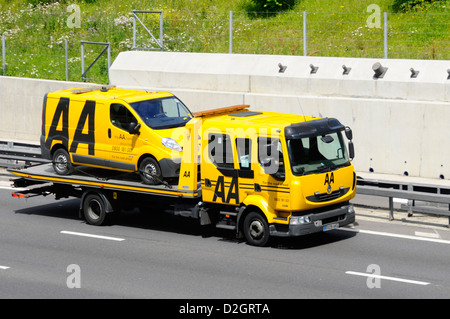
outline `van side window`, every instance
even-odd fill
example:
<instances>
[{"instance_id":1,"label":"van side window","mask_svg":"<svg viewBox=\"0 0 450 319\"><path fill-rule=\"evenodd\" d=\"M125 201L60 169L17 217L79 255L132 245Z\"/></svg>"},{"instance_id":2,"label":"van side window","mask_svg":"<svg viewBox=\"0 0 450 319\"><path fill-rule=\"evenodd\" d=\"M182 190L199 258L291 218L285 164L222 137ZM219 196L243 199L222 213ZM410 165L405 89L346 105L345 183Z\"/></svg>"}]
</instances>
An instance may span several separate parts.
<instances>
[{"instance_id":1,"label":"van side window","mask_svg":"<svg viewBox=\"0 0 450 319\"><path fill-rule=\"evenodd\" d=\"M115 103L110 105L110 119L112 124L117 127L124 130L128 131L128 130L130 123L137 123L136 119L133 115L124 105Z\"/></svg>"},{"instance_id":2,"label":"van side window","mask_svg":"<svg viewBox=\"0 0 450 319\"><path fill-rule=\"evenodd\" d=\"M236 138L236 146L239 164L241 170L250 170L251 168L251 140L247 138Z\"/></svg>"},{"instance_id":3,"label":"van side window","mask_svg":"<svg viewBox=\"0 0 450 319\"><path fill-rule=\"evenodd\" d=\"M208 153L210 159L216 167L221 168L234 168L234 160L232 148L231 140L229 136L225 134L215 133L210 133L208 140Z\"/></svg>"}]
</instances>

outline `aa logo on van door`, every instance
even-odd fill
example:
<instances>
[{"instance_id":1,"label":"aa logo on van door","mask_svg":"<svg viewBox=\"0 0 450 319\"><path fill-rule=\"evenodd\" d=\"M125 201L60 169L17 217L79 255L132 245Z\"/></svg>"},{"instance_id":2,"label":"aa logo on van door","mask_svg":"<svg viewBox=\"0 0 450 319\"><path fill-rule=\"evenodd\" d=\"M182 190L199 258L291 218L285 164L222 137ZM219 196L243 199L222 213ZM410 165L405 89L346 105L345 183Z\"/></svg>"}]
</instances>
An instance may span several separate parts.
<instances>
[{"instance_id":1,"label":"aa logo on van door","mask_svg":"<svg viewBox=\"0 0 450 319\"><path fill-rule=\"evenodd\" d=\"M45 144L46 148L50 149L53 140L60 140L65 147L72 153L76 153L78 145L80 143L88 145L88 155L95 155L95 135L94 131L95 127L95 108L96 102L89 100L86 101L82 111L72 140L69 149L69 104L70 100L67 98L61 98L56 108ZM88 123L88 132L83 134L83 129L86 124L86 120ZM62 128L58 131L58 124L61 120L62 117Z\"/></svg>"}]
</instances>

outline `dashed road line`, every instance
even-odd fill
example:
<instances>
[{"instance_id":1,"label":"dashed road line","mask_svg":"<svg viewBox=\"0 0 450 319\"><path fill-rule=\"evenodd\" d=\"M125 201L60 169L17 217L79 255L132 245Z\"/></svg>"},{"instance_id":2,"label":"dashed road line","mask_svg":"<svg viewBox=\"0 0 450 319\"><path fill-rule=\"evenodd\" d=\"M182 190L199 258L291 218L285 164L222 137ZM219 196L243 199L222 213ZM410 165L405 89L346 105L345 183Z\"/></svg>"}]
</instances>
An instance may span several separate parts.
<instances>
[{"instance_id":1,"label":"dashed road line","mask_svg":"<svg viewBox=\"0 0 450 319\"><path fill-rule=\"evenodd\" d=\"M393 277L385 276L372 274L368 273L364 273L351 271L346 271L345 273L350 275L363 276L373 278L388 280L412 284L425 286L431 284L428 282L419 281Z\"/></svg>"},{"instance_id":2,"label":"dashed road line","mask_svg":"<svg viewBox=\"0 0 450 319\"><path fill-rule=\"evenodd\" d=\"M11 267L5 266L0 266L0 270L5 270L10 268Z\"/></svg>"},{"instance_id":3,"label":"dashed road line","mask_svg":"<svg viewBox=\"0 0 450 319\"><path fill-rule=\"evenodd\" d=\"M59 233L64 234L78 236L84 237L88 237L92 238L109 240L116 241L122 241L126 240L124 238L120 238L107 236L98 235L85 233L76 232L68 231L62 231Z\"/></svg>"}]
</instances>

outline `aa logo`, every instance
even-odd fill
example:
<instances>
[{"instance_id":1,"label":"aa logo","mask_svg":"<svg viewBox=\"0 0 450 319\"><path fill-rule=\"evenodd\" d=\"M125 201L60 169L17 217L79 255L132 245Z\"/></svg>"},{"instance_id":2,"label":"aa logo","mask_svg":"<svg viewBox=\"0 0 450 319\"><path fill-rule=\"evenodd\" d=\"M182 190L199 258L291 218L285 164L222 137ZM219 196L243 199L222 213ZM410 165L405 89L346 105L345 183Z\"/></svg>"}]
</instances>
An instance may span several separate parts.
<instances>
[{"instance_id":1,"label":"aa logo","mask_svg":"<svg viewBox=\"0 0 450 319\"><path fill-rule=\"evenodd\" d=\"M333 182L334 184L334 175L332 171L331 174L327 173L325 177L325 180L324 185L328 184L330 186Z\"/></svg>"}]
</instances>

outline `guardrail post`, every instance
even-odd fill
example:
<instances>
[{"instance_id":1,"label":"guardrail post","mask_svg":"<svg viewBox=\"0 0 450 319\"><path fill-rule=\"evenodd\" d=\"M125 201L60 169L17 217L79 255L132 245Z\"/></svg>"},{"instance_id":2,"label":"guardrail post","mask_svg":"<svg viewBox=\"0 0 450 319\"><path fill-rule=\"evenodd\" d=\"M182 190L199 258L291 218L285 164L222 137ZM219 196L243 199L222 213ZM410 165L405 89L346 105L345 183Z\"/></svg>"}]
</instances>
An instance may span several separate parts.
<instances>
[{"instance_id":1,"label":"guardrail post","mask_svg":"<svg viewBox=\"0 0 450 319\"><path fill-rule=\"evenodd\" d=\"M394 220L394 208L393 197L389 197L389 218L391 221Z\"/></svg>"}]
</instances>

